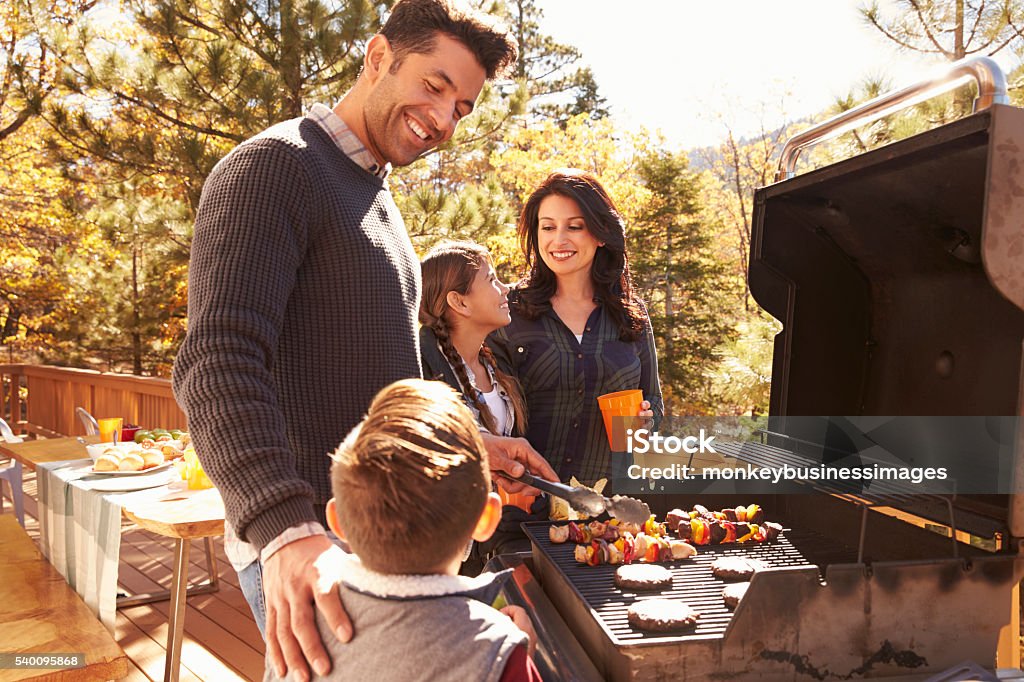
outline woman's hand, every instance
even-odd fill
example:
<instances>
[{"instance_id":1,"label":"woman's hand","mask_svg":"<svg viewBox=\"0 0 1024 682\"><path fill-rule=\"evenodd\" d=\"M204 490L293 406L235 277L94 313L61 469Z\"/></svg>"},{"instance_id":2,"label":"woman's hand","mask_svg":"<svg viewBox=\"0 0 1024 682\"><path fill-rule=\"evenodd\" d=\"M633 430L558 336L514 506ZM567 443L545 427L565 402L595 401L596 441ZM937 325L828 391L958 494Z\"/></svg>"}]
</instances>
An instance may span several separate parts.
<instances>
[{"instance_id":1,"label":"woman's hand","mask_svg":"<svg viewBox=\"0 0 1024 682\"><path fill-rule=\"evenodd\" d=\"M654 422L654 413L651 408L651 404L648 400L643 400L640 405L640 408L637 415L641 420L641 424L639 428L649 428L653 426Z\"/></svg>"}]
</instances>

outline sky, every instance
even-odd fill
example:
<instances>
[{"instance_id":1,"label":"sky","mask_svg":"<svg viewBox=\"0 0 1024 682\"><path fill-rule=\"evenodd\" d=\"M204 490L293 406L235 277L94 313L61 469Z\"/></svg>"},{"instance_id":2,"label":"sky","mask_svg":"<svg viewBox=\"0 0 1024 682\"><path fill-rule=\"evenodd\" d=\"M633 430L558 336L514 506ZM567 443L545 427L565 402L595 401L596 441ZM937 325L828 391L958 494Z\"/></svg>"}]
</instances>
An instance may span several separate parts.
<instances>
[{"instance_id":1,"label":"sky","mask_svg":"<svg viewBox=\"0 0 1024 682\"><path fill-rule=\"evenodd\" d=\"M785 123L823 110L868 77L886 76L895 89L929 76L942 61L900 51L860 17L857 10L866 0L538 0L544 15L542 30L560 42L573 45L581 51L583 63L592 67L601 93L608 99L614 118L628 128L661 129L670 145L683 150L718 143L725 136L726 124L740 137L756 134L762 127L769 131ZM997 57L1004 69L1011 66L1007 58Z\"/></svg>"}]
</instances>

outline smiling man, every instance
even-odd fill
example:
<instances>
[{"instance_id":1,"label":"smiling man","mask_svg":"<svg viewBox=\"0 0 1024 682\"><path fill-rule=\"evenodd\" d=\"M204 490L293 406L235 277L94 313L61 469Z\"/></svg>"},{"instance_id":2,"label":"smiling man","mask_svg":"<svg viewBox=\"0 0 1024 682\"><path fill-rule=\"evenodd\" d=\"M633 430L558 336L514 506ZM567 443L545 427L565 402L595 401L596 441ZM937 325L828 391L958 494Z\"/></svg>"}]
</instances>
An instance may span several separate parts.
<instances>
[{"instance_id":1,"label":"smiling man","mask_svg":"<svg viewBox=\"0 0 1024 682\"><path fill-rule=\"evenodd\" d=\"M331 494L328 455L361 418L379 389L399 379L420 376L416 323L420 293L419 264L386 180L391 165L405 165L452 137L460 120L471 112L484 83L516 61L516 49L506 36L476 16L456 10L443 0L403 0L397 3L383 29L368 42L362 73L334 109L317 103L305 117L278 124L238 146L216 166L205 184L195 226L189 277L189 328L174 368L175 395L186 413L200 459L224 498L228 524L226 549L262 630L265 610L269 662L283 675L285 663L297 679L308 679L307 660L321 676L330 669L314 620L314 599L329 626L345 641L352 630L336 595L318 589L316 563L338 551L323 532L324 506ZM521 439L489 439L490 468L516 476L526 467L544 477L555 477L542 458Z\"/></svg>"}]
</instances>

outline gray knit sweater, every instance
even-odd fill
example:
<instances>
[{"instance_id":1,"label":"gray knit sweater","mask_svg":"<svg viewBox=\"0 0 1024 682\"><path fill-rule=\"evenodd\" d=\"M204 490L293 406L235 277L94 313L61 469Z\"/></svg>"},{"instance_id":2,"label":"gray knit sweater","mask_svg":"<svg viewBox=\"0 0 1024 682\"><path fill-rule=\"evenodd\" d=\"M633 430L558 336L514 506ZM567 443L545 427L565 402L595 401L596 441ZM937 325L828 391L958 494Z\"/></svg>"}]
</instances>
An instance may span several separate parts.
<instances>
[{"instance_id":1,"label":"gray knit sweater","mask_svg":"<svg viewBox=\"0 0 1024 682\"><path fill-rule=\"evenodd\" d=\"M377 390L393 381L420 375L416 319L420 288L418 261L386 183L352 162L313 120L302 118L281 123L240 145L217 165L204 186L194 232L189 275L188 332L176 360L173 377L175 396L186 414L199 457L224 498L228 520L242 538L262 548L290 525L324 518L323 506L331 494L328 455L364 414Z\"/></svg>"}]
</instances>

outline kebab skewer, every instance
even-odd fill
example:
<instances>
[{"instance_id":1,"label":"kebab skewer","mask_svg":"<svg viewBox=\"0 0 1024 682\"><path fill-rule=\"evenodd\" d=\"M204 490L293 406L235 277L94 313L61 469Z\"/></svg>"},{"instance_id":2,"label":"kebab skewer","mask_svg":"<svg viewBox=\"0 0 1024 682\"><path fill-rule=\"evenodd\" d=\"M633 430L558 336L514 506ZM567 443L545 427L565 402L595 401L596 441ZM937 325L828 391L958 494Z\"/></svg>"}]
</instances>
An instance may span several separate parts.
<instances>
[{"instance_id":1,"label":"kebab skewer","mask_svg":"<svg viewBox=\"0 0 1024 682\"><path fill-rule=\"evenodd\" d=\"M770 542L775 540L783 530L782 525L772 522L765 522L763 511L758 505L754 504L746 507L729 508L716 512L711 512L701 505L696 505L692 511L686 512L677 509L668 513L666 523L680 539L689 541L696 545L725 544L752 542Z\"/></svg>"}]
</instances>

